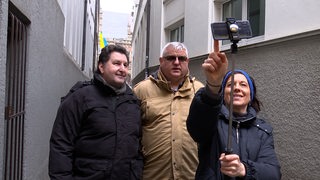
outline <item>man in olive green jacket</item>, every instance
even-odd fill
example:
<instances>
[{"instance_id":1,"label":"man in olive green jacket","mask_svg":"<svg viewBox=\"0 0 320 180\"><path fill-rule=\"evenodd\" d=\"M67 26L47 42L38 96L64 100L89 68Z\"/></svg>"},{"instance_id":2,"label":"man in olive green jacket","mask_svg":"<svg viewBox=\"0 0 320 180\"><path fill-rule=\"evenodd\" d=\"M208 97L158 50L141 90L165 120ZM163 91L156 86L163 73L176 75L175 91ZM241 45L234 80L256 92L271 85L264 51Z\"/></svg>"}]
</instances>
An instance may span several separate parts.
<instances>
[{"instance_id":1,"label":"man in olive green jacket","mask_svg":"<svg viewBox=\"0 0 320 180\"><path fill-rule=\"evenodd\" d=\"M164 179L168 180L183 179L194 179L196 169L198 164L197 145L190 136L186 127L186 122L191 102L197 90L204 86L202 83L189 75L189 71L188 64L189 64L188 51L185 45L179 42L170 42L162 49L162 57L159 58L160 64L159 70L145 80L136 85L134 88L135 93L141 101L142 119L142 137L143 153L145 160L143 175L143 179L147 180L150 179L160 180Z\"/></svg>"}]
</instances>

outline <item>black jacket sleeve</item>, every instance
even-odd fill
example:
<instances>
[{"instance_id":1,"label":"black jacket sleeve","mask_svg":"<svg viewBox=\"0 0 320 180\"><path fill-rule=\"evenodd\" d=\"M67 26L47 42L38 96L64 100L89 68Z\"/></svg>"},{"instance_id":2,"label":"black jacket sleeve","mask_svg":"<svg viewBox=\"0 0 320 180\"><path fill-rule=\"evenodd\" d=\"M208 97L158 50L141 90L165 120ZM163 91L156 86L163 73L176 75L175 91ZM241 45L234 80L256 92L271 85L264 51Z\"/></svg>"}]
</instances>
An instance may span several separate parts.
<instances>
[{"instance_id":1,"label":"black jacket sleeve","mask_svg":"<svg viewBox=\"0 0 320 180\"><path fill-rule=\"evenodd\" d=\"M216 129L218 117L221 108L222 100L220 95L216 95L212 94L207 86L198 90L191 104L187 121L187 127L188 131L191 136L197 143L201 143L207 141L208 141L212 138L212 134L216 132L212 130Z\"/></svg>"},{"instance_id":2,"label":"black jacket sleeve","mask_svg":"<svg viewBox=\"0 0 320 180\"><path fill-rule=\"evenodd\" d=\"M79 98L75 98L71 96L71 97L65 100L60 106L58 110L56 118L54 123L50 140L49 166L49 175L52 180L68 180L72 179L73 152L74 148L75 140L79 132L82 115L82 103L79 102Z\"/></svg>"}]
</instances>

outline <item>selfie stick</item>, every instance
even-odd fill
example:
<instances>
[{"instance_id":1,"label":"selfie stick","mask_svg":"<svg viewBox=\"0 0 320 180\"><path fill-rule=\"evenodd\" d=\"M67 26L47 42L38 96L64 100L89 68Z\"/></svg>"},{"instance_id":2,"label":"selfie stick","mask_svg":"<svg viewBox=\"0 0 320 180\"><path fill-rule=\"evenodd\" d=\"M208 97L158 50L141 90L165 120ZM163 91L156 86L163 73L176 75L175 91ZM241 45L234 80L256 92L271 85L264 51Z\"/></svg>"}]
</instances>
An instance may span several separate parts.
<instances>
[{"instance_id":1,"label":"selfie stick","mask_svg":"<svg viewBox=\"0 0 320 180\"><path fill-rule=\"evenodd\" d=\"M235 63L234 54L236 54L238 49L237 42L238 44L239 40L236 35L238 33L239 27L233 21L233 19L227 19L227 22L226 22L229 28L228 27L229 38L232 43L231 46L231 61L232 59L231 68L231 86L230 99L229 116L228 135L226 151L225 153L228 154L232 154L233 151L232 146L232 126L233 118L232 120L233 114L233 106L234 86L234 75Z\"/></svg>"},{"instance_id":2,"label":"selfie stick","mask_svg":"<svg viewBox=\"0 0 320 180\"><path fill-rule=\"evenodd\" d=\"M229 40L232 42L231 47L231 61L232 59L231 68L231 84L230 101L229 114L228 129L227 146L225 152L227 154L231 154L233 153L232 144L232 128L233 108L234 86L234 81L235 61L234 54L236 54L238 50L238 48L237 43L242 39L246 39L252 37L252 33L249 21L238 21L234 18L226 18L226 22L220 22L212 23L211 26L212 33L215 40L214 42L214 46L215 52L219 52L219 45L218 40Z\"/></svg>"}]
</instances>

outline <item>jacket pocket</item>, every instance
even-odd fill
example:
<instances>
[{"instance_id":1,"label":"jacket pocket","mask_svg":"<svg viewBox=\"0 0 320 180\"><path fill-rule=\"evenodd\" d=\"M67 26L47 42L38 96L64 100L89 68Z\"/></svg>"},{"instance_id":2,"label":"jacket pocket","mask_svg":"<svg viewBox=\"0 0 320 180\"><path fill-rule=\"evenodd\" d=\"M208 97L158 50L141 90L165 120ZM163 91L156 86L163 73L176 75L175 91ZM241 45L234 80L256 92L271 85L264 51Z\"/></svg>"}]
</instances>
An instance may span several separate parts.
<instances>
[{"instance_id":1,"label":"jacket pocket","mask_svg":"<svg viewBox=\"0 0 320 180\"><path fill-rule=\"evenodd\" d=\"M133 180L138 180L142 179L143 165L143 159L134 159L136 160L132 160L130 164L131 175L130 179Z\"/></svg>"},{"instance_id":2,"label":"jacket pocket","mask_svg":"<svg viewBox=\"0 0 320 180\"><path fill-rule=\"evenodd\" d=\"M111 172L111 162L107 161L82 159L77 159L75 162L75 179L79 178L80 179L101 179L105 179L105 177L109 177Z\"/></svg>"},{"instance_id":3,"label":"jacket pocket","mask_svg":"<svg viewBox=\"0 0 320 180\"><path fill-rule=\"evenodd\" d=\"M89 167L94 170L110 171L111 167L111 163L107 162L97 162L90 164L90 165Z\"/></svg>"}]
</instances>

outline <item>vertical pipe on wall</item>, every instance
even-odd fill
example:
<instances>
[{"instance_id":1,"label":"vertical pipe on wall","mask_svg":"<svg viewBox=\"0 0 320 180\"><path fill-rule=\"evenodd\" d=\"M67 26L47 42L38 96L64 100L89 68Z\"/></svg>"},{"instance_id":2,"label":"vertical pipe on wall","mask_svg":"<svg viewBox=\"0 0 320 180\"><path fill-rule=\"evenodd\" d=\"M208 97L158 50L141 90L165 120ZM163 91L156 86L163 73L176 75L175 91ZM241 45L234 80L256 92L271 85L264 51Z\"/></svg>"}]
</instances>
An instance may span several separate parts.
<instances>
[{"instance_id":1,"label":"vertical pipe on wall","mask_svg":"<svg viewBox=\"0 0 320 180\"><path fill-rule=\"evenodd\" d=\"M150 58L149 54L150 38L150 10L151 4L150 6L151 1L150 3L151 0L147 0L147 6L146 4L147 12L147 21L146 38L146 56L145 67L146 65L145 72L145 77L146 79L149 75L149 58Z\"/></svg>"},{"instance_id":2,"label":"vertical pipe on wall","mask_svg":"<svg viewBox=\"0 0 320 180\"><path fill-rule=\"evenodd\" d=\"M83 16L84 14L83 21L83 32L82 47L82 59L81 70L84 71L85 67L85 62L86 46L86 26L87 22L86 24L87 20L87 0L85 0L84 3L84 12Z\"/></svg>"},{"instance_id":3,"label":"vertical pipe on wall","mask_svg":"<svg viewBox=\"0 0 320 180\"><path fill-rule=\"evenodd\" d=\"M100 6L100 0L96 0L95 9L95 17L94 34L94 38L93 53L92 68L93 74L95 70L96 60L98 52L98 30L99 22Z\"/></svg>"}]
</instances>

